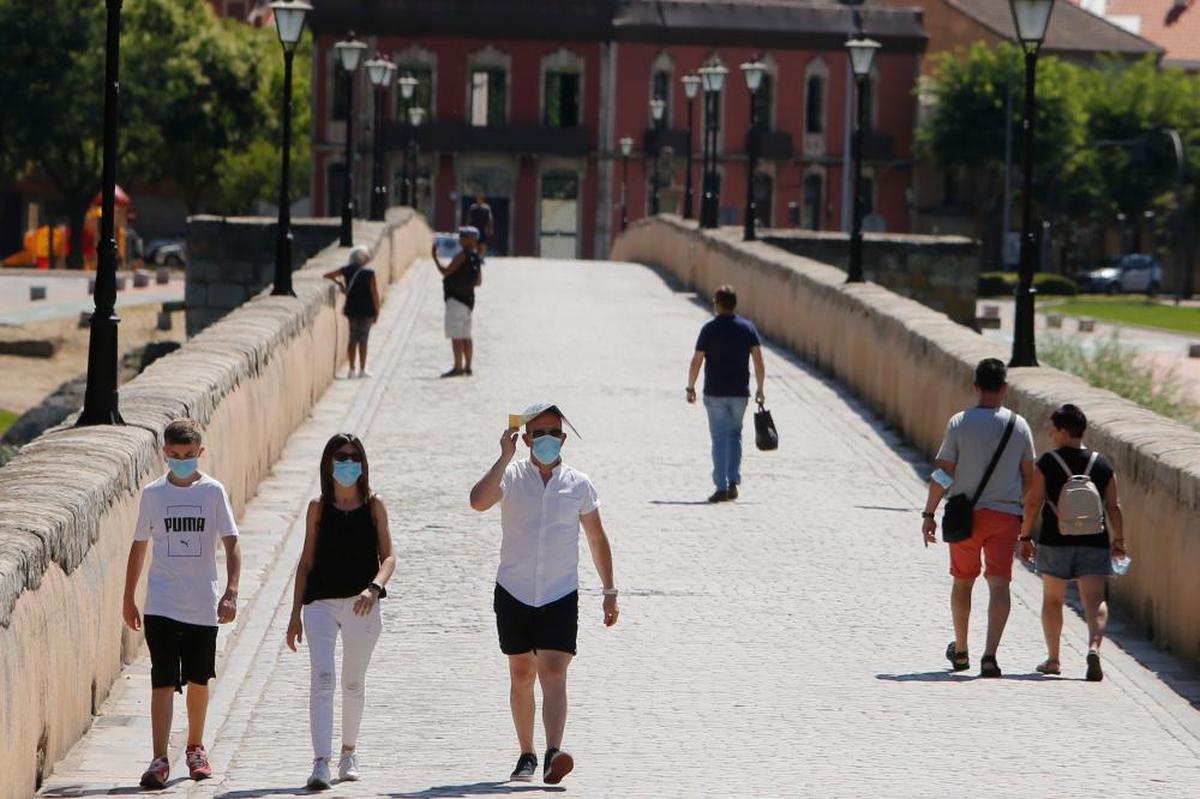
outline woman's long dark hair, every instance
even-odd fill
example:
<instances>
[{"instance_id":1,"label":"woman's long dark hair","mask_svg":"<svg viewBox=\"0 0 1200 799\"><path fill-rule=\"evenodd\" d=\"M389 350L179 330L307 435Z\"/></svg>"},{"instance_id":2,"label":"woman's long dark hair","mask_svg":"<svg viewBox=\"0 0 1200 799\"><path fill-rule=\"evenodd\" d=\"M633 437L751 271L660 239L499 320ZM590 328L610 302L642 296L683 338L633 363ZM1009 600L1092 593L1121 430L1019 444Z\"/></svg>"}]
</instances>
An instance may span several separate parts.
<instances>
[{"instance_id":1,"label":"woman's long dark hair","mask_svg":"<svg viewBox=\"0 0 1200 799\"><path fill-rule=\"evenodd\" d=\"M352 434L346 433L339 433L330 438L324 449L320 463L320 470L321 492L323 500L330 503L334 501L333 456L339 449L348 444L356 449L361 459L362 473L357 484L361 501L365 503L372 496L369 484L369 465L364 446L360 440Z\"/></svg>"}]
</instances>

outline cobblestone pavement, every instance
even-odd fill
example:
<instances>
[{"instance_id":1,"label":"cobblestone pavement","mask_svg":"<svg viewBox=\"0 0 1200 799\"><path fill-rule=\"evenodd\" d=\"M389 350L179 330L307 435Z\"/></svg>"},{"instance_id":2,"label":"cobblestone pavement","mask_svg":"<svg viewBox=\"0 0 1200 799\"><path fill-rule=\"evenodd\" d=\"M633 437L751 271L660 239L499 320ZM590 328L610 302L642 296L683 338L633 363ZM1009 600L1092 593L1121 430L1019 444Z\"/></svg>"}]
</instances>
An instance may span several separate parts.
<instances>
[{"instance_id":1,"label":"cobblestone pavement","mask_svg":"<svg viewBox=\"0 0 1200 799\"><path fill-rule=\"evenodd\" d=\"M603 629L598 583L583 545L580 655L571 670L567 742L578 768L557 790L584 797L878 797L1074 795L1200 797L1200 714L1130 656L1110 646L1105 683L1085 684L1083 623L1067 619L1063 679L1039 678L1032 668L1042 657L1036 578L1019 570L1008 636L999 657L1008 677L994 682L948 673L941 653L950 637L946 551L919 543L922 461L836 385L776 349L767 353L767 397L783 438L780 451L747 451L741 501L709 507L707 432L703 409L683 403L687 360L706 309L634 264L490 260L476 315L476 377L439 381L449 360L435 275L427 264L393 289L375 354L375 380L338 383L301 436L310 452L286 454L275 502L298 509L311 485L311 450L341 418L365 435L374 485L389 505L400 564L384 606L385 630L368 674L368 712L360 745L364 781L334 786L337 796L459 797L552 792L539 784L503 784L518 754L508 714L505 662L496 645L490 600L499 539L498 511L478 516L466 506L469 487L495 459L506 414L542 397L560 403L585 438L568 440L564 456L595 480L614 547L623 614L615 629ZM297 526L291 523L281 545L259 560L257 597L249 599L221 667L209 735L217 778L203 784L177 783L171 792L239 799L302 793L311 758L307 725L308 655L285 650L286 581L294 564ZM145 763L148 734L133 718L129 732L63 764L49 794L101 793L133 784ZM973 659L982 643L982 584L972 634ZM117 695L132 719L146 701Z\"/></svg>"}]
</instances>

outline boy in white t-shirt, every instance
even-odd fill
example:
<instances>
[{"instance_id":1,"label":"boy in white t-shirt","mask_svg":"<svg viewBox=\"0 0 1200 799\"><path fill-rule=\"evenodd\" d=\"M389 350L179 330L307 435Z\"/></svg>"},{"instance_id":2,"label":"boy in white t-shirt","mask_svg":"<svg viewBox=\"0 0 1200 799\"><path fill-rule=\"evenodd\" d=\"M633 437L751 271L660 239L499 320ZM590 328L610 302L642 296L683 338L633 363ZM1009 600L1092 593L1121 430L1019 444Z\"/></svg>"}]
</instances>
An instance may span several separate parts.
<instances>
[{"instance_id":1,"label":"boy in white t-shirt","mask_svg":"<svg viewBox=\"0 0 1200 799\"><path fill-rule=\"evenodd\" d=\"M144 620L145 636L151 656L153 761L140 780L142 788L164 789L169 775L168 747L175 691L181 693L184 682L188 685L187 697L188 731L186 759L191 779L199 781L213 776L202 740L208 701L208 683L215 675L216 626L235 619L241 560L237 529L226 491L220 483L197 470L197 460L204 451L200 427L190 419L173 421L164 431L164 453L170 472L145 487L127 565L123 610L124 622L135 631L144 628L135 595L149 542L153 542ZM225 594L220 594L216 558L217 540L225 547L227 577Z\"/></svg>"}]
</instances>

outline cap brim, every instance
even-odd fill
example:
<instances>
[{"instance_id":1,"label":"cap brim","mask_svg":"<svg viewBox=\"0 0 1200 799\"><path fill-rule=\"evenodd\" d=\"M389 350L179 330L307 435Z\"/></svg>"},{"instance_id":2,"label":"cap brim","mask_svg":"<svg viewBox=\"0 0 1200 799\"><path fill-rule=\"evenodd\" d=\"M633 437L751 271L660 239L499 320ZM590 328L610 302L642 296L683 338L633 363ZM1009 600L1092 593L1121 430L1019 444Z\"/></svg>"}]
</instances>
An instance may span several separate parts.
<instances>
[{"instance_id":1,"label":"cap brim","mask_svg":"<svg viewBox=\"0 0 1200 799\"><path fill-rule=\"evenodd\" d=\"M526 425L535 418L547 412L554 412L578 438L582 437L567 418L558 407L557 405L550 403L538 403L528 407L518 414L509 415L514 418L519 417L521 426Z\"/></svg>"}]
</instances>

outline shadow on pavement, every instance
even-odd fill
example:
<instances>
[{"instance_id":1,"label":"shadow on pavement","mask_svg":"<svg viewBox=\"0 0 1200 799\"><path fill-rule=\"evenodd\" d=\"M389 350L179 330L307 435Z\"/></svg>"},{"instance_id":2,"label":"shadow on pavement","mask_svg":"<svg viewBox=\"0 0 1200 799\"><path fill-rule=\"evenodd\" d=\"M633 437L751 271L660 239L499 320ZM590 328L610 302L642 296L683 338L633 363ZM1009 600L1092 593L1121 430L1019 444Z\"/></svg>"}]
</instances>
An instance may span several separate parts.
<instances>
[{"instance_id":1,"label":"shadow on pavement","mask_svg":"<svg viewBox=\"0 0 1200 799\"><path fill-rule=\"evenodd\" d=\"M291 787L263 788L231 791L215 795L215 799L259 799L259 797L313 795L321 793L304 787Z\"/></svg>"},{"instance_id":2,"label":"shadow on pavement","mask_svg":"<svg viewBox=\"0 0 1200 799\"><path fill-rule=\"evenodd\" d=\"M877 680L897 682L935 682L964 683L982 679L979 675L959 673L948 671L940 670L938 671L900 674L888 673L882 673L875 675ZM1045 681L1056 680L1083 681L1082 678L1047 677L1036 672L1034 673L1008 674L996 679L1000 681Z\"/></svg>"},{"instance_id":3,"label":"shadow on pavement","mask_svg":"<svg viewBox=\"0 0 1200 799\"><path fill-rule=\"evenodd\" d=\"M187 781L188 777L178 777L169 781L163 790L147 790L136 784L127 786L119 786L108 788L102 788L86 789L79 786L64 786L48 789L37 794L38 797L50 797L56 799L70 799L74 797L101 796L140 795L142 794L154 795L163 793L178 784Z\"/></svg>"},{"instance_id":4,"label":"shadow on pavement","mask_svg":"<svg viewBox=\"0 0 1200 799\"><path fill-rule=\"evenodd\" d=\"M699 506L715 504L705 500L650 500L648 504L667 506Z\"/></svg>"},{"instance_id":5,"label":"shadow on pavement","mask_svg":"<svg viewBox=\"0 0 1200 799\"><path fill-rule=\"evenodd\" d=\"M438 797L463 797L497 795L538 792L557 793L566 791L565 787L536 785L516 785L506 782L493 781L454 785L433 786L422 791L385 795L391 799L434 799Z\"/></svg>"}]
</instances>

